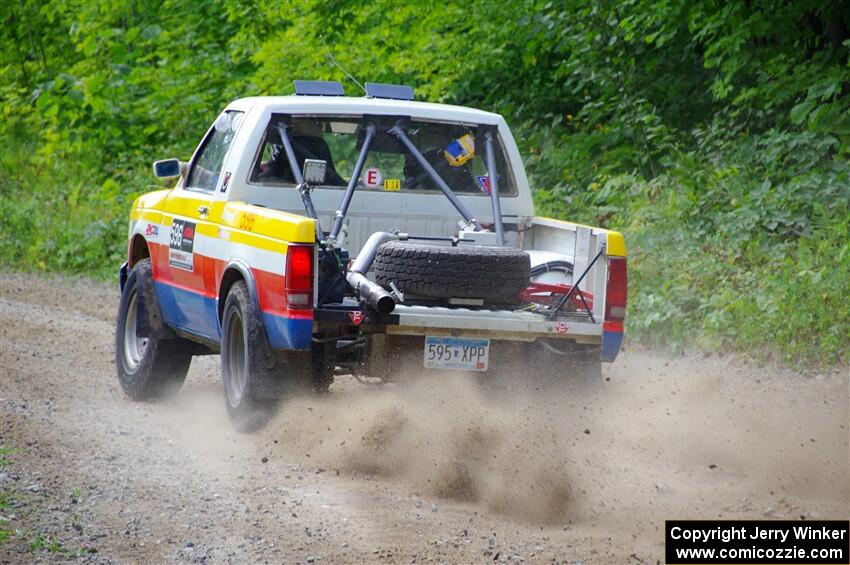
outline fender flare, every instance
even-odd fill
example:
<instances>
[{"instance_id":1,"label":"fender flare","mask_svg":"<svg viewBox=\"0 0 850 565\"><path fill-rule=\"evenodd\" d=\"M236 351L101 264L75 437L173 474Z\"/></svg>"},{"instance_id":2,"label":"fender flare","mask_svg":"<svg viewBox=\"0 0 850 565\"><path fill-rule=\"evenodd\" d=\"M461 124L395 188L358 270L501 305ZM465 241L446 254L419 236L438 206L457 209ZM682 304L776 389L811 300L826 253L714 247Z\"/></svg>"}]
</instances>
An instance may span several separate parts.
<instances>
[{"instance_id":1,"label":"fender flare","mask_svg":"<svg viewBox=\"0 0 850 565\"><path fill-rule=\"evenodd\" d=\"M219 326L221 326L224 306L223 293L227 293L233 282L229 280L228 273L233 272L238 272L241 277L245 282L247 287L250 299L256 304L259 310L259 298L255 280L253 274L248 266L240 260L233 259L229 261L222 272L222 276L219 282L216 298L216 308Z\"/></svg>"},{"instance_id":2,"label":"fender flare","mask_svg":"<svg viewBox=\"0 0 850 565\"><path fill-rule=\"evenodd\" d=\"M140 336L158 339L178 339L177 335L165 322L159 304L159 300L155 289L153 272L151 263L142 263L138 261L132 271L139 269L137 275L137 303L138 331Z\"/></svg>"}]
</instances>

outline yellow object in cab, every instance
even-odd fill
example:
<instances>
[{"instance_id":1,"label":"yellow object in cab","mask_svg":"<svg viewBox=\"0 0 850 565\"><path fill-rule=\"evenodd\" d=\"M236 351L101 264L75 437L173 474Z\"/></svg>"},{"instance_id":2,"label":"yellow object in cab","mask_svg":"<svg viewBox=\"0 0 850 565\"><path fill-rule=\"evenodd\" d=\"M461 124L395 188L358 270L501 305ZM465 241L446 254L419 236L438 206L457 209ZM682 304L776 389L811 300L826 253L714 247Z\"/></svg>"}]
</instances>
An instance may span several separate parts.
<instances>
[{"instance_id":1,"label":"yellow object in cab","mask_svg":"<svg viewBox=\"0 0 850 565\"><path fill-rule=\"evenodd\" d=\"M473 158L475 154L475 146L474 139L471 134L465 134L448 145L444 151L444 156L451 166L458 167L464 164Z\"/></svg>"}]
</instances>

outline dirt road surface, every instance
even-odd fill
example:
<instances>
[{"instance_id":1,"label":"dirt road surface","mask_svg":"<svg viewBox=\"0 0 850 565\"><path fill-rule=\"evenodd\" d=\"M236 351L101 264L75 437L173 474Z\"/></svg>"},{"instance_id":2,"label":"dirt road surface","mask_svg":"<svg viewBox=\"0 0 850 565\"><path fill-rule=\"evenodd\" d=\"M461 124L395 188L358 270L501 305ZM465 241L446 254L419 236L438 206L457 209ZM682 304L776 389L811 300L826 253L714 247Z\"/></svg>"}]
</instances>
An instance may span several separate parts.
<instances>
[{"instance_id":1,"label":"dirt road surface","mask_svg":"<svg viewBox=\"0 0 850 565\"><path fill-rule=\"evenodd\" d=\"M850 511L850 452L848 448L848 370L809 375L747 365L727 356L670 358L643 352L627 352L605 371L606 390L590 398L524 395L498 398L458 375L427 374L405 386L366 387L341 378L328 397L292 400L268 428L251 436L234 432L227 421L218 374L218 357L197 358L178 397L158 404L132 403L119 391L113 363L113 335L118 296L115 286L82 280L3 274L0 297L0 444L6 448L0 470L0 527L8 538L0 544L0 563L60 562L109 563L565 562L570 563L655 563L663 559L663 521L668 518L848 518Z\"/></svg>"}]
</instances>

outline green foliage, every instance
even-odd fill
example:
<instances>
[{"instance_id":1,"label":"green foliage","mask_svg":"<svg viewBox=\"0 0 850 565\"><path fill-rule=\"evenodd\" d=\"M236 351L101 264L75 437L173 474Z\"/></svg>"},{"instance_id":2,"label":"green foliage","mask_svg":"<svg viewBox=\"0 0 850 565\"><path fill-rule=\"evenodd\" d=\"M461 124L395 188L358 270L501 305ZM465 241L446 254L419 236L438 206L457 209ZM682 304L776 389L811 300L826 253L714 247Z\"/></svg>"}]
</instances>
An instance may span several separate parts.
<instances>
[{"instance_id":1,"label":"green foliage","mask_svg":"<svg viewBox=\"0 0 850 565\"><path fill-rule=\"evenodd\" d=\"M646 341L671 343L680 348L696 339L702 347L757 349L769 344L782 344L781 353L785 361L796 363L817 359L846 360L850 327L845 297L850 295L850 247L846 236L850 233L850 165L842 160L821 161L829 152L822 139L806 134L782 134L771 132L750 141L756 150L750 150L747 143L736 142L723 157L723 167L694 163L695 154L682 155L664 175L644 185L644 194L659 194L650 202L633 201L621 214L634 219L646 213L633 228L634 262L641 262L633 280L634 310L647 313L633 320L633 327Z\"/></svg>"},{"instance_id":2,"label":"green foliage","mask_svg":"<svg viewBox=\"0 0 850 565\"><path fill-rule=\"evenodd\" d=\"M351 94L358 90L332 59L360 80L414 84L419 99L476 106L502 113L515 129L541 213L622 229L630 246L630 337L649 343L777 352L792 364L850 362L848 223L850 216L850 14L842 2L716 2L712 0L628 0L617 2L522 0L450 2L353 1L199 0L22 0L3 12L0 37L9 48L0 55L0 175L0 260L4 267L112 274L123 256L126 209L134 196L147 190L151 160L174 156L186 158L214 116L232 97L290 93L293 78L340 79Z\"/></svg>"},{"instance_id":3,"label":"green foliage","mask_svg":"<svg viewBox=\"0 0 850 565\"><path fill-rule=\"evenodd\" d=\"M0 485L0 514L5 515L12 507L15 498L7 491L8 487L7 485L8 481L4 481L4 484ZM7 528L9 521L0 521L0 548L11 538L13 531ZM0 446L0 468L10 465L11 461L7 457L14 453L14 449L3 446Z\"/></svg>"},{"instance_id":4,"label":"green foliage","mask_svg":"<svg viewBox=\"0 0 850 565\"><path fill-rule=\"evenodd\" d=\"M60 554L68 553L70 551L58 540L39 533L29 544L30 550L34 551L47 550L49 553Z\"/></svg>"}]
</instances>

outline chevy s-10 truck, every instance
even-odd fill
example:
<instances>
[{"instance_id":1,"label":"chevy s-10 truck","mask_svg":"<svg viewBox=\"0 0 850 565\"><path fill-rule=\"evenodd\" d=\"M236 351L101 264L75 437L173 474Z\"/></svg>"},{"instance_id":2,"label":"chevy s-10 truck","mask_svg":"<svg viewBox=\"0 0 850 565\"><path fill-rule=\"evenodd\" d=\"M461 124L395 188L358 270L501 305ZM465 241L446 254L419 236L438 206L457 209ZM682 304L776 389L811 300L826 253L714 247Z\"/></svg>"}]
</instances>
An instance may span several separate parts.
<instances>
[{"instance_id":1,"label":"chevy s-10 truck","mask_svg":"<svg viewBox=\"0 0 850 565\"><path fill-rule=\"evenodd\" d=\"M127 262L120 269L121 298L116 335L116 362L120 385L132 400L158 399L180 388L193 356L220 352L226 406L236 428L247 431L261 426L281 398L297 389L327 391L336 374L350 374L375 381L391 381L403 374L448 370L526 381L553 379L569 384L601 381L601 362L613 362L621 346L627 294L626 248L621 233L535 216L531 190L514 138L502 116L470 108L413 101L412 88L368 83L366 97L346 97L339 82L296 81L295 95L236 99L219 115L188 162L169 159L154 163L155 176L178 179L175 187L138 196L130 213Z\"/></svg>"}]
</instances>

